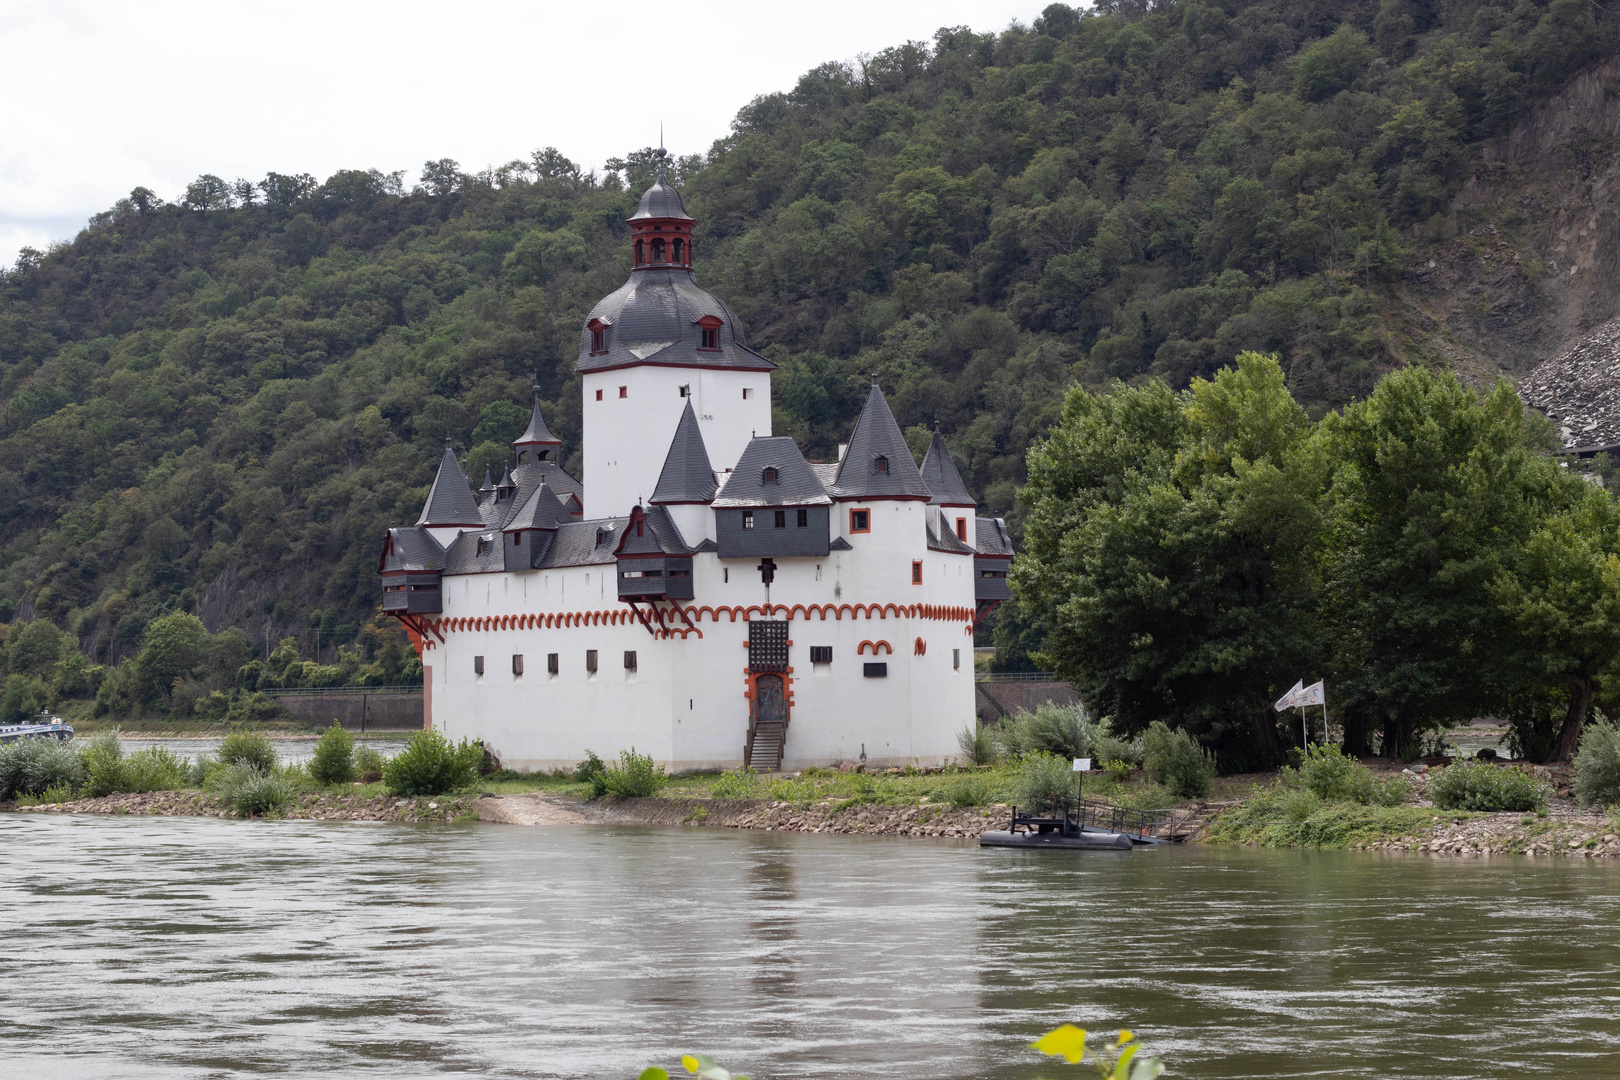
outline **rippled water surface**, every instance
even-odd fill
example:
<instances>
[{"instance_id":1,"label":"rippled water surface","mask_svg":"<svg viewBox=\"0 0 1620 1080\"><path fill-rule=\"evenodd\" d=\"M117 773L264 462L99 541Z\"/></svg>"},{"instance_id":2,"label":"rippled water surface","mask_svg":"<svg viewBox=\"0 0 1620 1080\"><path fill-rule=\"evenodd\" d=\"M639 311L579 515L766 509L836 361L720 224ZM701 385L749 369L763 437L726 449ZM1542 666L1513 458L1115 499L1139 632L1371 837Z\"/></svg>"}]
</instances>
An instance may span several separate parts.
<instances>
[{"instance_id":1,"label":"rippled water surface","mask_svg":"<svg viewBox=\"0 0 1620 1080\"><path fill-rule=\"evenodd\" d=\"M120 744L126 754L155 746L163 747L184 758L191 759L202 753L217 756L223 738L173 738L155 739L130 736L120 738ZM272 739L278 759L287 762L305 762L312 759L316 742L315 738L295 739ZM387 732L356 737L357 744L362 741L386 757L392 756L405 748L411 733Z\"/></svg>"},{"instance_id":2,"label":"rippled water surface","mask_svg":"<svg viewBox=\"0 0 1620 1080\"><path fill-rule=\"evenodd\" d=\"M0 1075L33 1077L356 1076L632 1077L646 1064L699 1048L761 1080L788 1077L1030 1077L1080 1073L1047 1065L1024 1044L1064 1019L1098 1030L1129 1025L1183 1077L1608 1077L1620 1075L1620 873L1606 865L1191 848L1117 855L1005 852L946 842L690 829L540 828L41 816L0 814L0 895L10 927L0 938Z\"/></svg>"}]
</instances>

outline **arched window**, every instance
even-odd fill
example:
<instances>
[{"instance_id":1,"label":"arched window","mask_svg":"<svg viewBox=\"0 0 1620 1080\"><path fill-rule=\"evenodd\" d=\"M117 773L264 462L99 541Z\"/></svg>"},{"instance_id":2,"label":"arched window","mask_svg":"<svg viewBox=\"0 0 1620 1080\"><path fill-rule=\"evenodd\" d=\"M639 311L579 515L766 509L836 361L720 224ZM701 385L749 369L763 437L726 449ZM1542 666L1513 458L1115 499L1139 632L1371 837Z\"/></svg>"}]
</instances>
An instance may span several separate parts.
<instances>
[{"instance_id":1,"label":"arched window","mask_svg":"<svg viewBox=\"0 0 1620 1080\"><path fill-rule=\"evenodd\" d=\"M684 246L683 239L677 238L672 241L673 257L672 261L677 264L683 264Z\"/></svg>"},{"instance_id":2,"label":"arched window","mask_svg":"<svg viewBox=\"0 0 1620 1080\"><path fill-rule=\"evenodd\" d=\"M645 251L644 242L638 239L635 243L634 248L634 261L636 265L642 265L645 261Z\"/></svg>"},{"instance_id":3,"label":"arched window","mask_svg":"<svg viewBox=\"0 0 1620 1080\"><path fill-rule=\"evenodd\" d=\"M655 238L652 242L651 249L653 263L661 263L665 261L665 241L661 238Z\"/></svg>"},{"instance_id":4,"label":"arched window","mask_svg":"<svg viewBox=\"0 0 1620 1080\"><path fill-rule=\"evenodd\" d=\"M880 455L873 460L873 470L874 474L883 475L887 475L889 471L889 462L887 457Z\"/></svg>"}]
</instances>

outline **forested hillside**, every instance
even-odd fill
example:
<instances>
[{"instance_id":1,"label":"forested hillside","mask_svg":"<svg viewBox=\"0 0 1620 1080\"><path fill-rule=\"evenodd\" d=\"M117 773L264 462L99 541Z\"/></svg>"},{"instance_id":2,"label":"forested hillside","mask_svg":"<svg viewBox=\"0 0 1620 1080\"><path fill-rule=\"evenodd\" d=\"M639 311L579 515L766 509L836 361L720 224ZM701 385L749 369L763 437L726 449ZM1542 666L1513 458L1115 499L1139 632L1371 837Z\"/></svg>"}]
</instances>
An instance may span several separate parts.
<instances>
[{"instance_id":1,"label":"forested hillside","mask_svg":"<svg viewBox=\"0 0 1620 1080\"><path fill-rule=\"evenodd\" d=\"M1180 2L1048 8L1032 25L984 35L961 29L804 74L792 92L757 98L736 117L733 134L673 168L697 223L698 280L733 305L757 347L775 359L777 426L827 456L854 418L868 372L877 372L902 423L918 436L936 417L989 512L1013 516L1028 443L1058 417L1065 385L1158 375L1179 387L1251 348L1280 355L1291 392L1313 417L1368 392L1378 371L1437 356L1405 320L1404 290L1485 144L1577 74L1614 53L1620 18L1581 0ZM25 256L0 285L0 619L50 619L101 664L131 654L147 624L169 611L195 612L212 630L240 626L255 649L295 627L346 640L377 610L376 555L384 526L415 519L445 436L465 447L476 476L524 426L529 383L537 374L553 428L577 454L579 401L572 369L584 313L628 273L627 218L655 160L645 149L590 175L551 149L472 176L452 161L428 163L418 182L369 170L231 182L205 175L172 202L138 188L64 246Z\"/></svg>"}]
</instances>

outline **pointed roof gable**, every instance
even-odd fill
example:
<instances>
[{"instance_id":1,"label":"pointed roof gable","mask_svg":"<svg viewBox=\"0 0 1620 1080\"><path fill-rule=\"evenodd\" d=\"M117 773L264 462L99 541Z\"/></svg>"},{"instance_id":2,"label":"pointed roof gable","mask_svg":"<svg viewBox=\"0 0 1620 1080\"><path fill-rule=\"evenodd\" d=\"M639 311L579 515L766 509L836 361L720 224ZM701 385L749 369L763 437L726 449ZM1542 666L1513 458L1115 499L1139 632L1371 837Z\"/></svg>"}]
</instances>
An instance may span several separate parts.
<instances>
[{"instance_id":1,"label":"pointed roof gable","mask_svg":"<svg viewBox=\"0 0 1620 1080\"><path fill-rule=\"evenodd\" d=\"M483 516L470 488L470 482L459 464L451 447L447 444L421 516L416 524L420 526L461 526L480 529L484 524Z\"/></svg>"},{"instance_id":2,"label":"pointed roof gable","mask_svg":"<svg viewBox=\"0 0 1620 1080\"><path fill-rule=\"evenodd\" d=\"M485 476L482 484L478 490L481 494L487 494L495 490L495 486L492 481L489 466L486 464Z\"/></svg>"},{"instance_id":3,"label":"pointed roof gable","mask_svg":"<svg viewBox=\"0 0 1620 1080\"><path fill-rule=\"evenodd\" d=\"M909 449L878 385L874 380L869 390L868 397L856 424L834 482L829 491L835 499L899 498L931 499L931 493L919 472Z\"/></svg>"},{"instance_id":4,"label":"pointed roof gable","mask_svg":"<svg viewBox=\"0 0 1620 1080\"><path fill-rule=\"evenodd\" d=\"M508 532L535 529L554 529L573 520L569 511L557 497L548 484L542 482L511 517L503 530Z\"/></svg>"},{"instance_id":5,"label":"pointed roof gable","mask_svg":"<svg viewBox=\"0 0 1620 1080\"><path fill-rule=\"evenodd\" d=\"M654 491L649 501L655 504L680 503L710 503L719 489L691 402L688 398Z\"/></svg>"},{"instance_id":6,"label":"pointed roof gable","mask_svg":"<svg viewBox=\"0 0 1620 1080\"><path fill-rule=\"evenodd\" d=\"M932 504L944 506L976 507L976 501L966 487L936 423L931 441L919 474L930 491Z\"/></svg>"},{"instance_id":7,"label":"pointed roof gable","mask_svg":"<svg viewBox=\"0 0 1620 1080\"><path fill-rule=\"evenodd\" d=\"M549 431L542 414L539 388L537 385L534 389L534 398L530 422L525 432L511 443L515 447L523 447L533 445L560 447L562 441Z\"/></svg>"},{"instance_id":8,"label":"pointed roof gable","mask_svg":"<svg viewBox=\"0 0 1620 1080\"><path fill-rule=\"evenodd\" d=\"M792 438L784 436L756 437L751 440L713 502L714 507L784 506L826 505L831 502L820 480ZM772 479L766 480L767 470L773 470Z\"/></svg>"}]
</instances>

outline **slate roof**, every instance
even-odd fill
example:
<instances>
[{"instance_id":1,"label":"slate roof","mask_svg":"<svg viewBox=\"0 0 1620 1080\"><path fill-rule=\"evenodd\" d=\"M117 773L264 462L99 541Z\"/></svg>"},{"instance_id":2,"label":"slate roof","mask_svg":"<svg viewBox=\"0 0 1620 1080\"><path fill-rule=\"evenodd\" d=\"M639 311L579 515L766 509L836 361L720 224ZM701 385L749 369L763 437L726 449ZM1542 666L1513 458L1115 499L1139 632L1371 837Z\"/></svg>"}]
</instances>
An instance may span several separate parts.
<instances>
[{"instance_id":1,"label":"slate roof","mask_svg":"<svg viewBox=\"0 0 1620 1080\"><path fill-rule=\"evenodd\" d=\"M512 446L517 447L535 444L547 444L560 447L561 441L549 431L542 415L539 391L536 386L530 422L525 432L512 442Z\"/></svg>"},{"instance_id":2,"label":"slate roof","mask_svg":"<svg viewBox=\"0 0 1620 1080\"><path fill-rule=\"evenodd\" d=\"M519 488L515 499L521 506L541 483L546 483L566 506L570 496L576 497L583 505L583 488L581 483L552 461L521 463L512 474Z\"/></svg>"},{"instance_id":3,"label":"slate roof","mask_svg":"<svg viewBox=\"0 0 1620 1080\"><path fill-rule=\"evenodd\" d=\"M971 507L978 505L962 479L936 422L935 428L919 474L932 494L931 502L936 505Z\"/></svg>"},{"instance_id":4,"label":"slate roof","mask_svg":"<svg viewBox=\"0 0 1620 1080\"><path fill-rule=\"evenodd\" d=\"M712 503L716 507L792 506L826 505L832 502L820 480L791 437L755 437L748 445ZM763 478L765 468L777 469L777 480L767 483Z\"/></svg>"},{"instance_id":5,"label":"slate roof","mask_svg":"<svg viewBox=\"0 0 1620 1080\"><path fill-rule=\"evenodd\" d=\"M708 503L714 499L718 486L690 399L688 398L653 494L649 501L654 504L669 503Z\"/></svg>"},{"instance_id":6,"label":"slate roof","mask_svg":"<svg viewBox=\"0 0 1620 1080\"><path fill-rule=\"evenodd\" d=\"M932 512L926 520L927 532L927 547L931 550L940 551L945 553L971 555L976 554L975 549L958 539L953 524L944 512L930 508Z\"/></svg>"},{"instance_id":7,"label":"slate roof","mask_svg":"<svg viewBox=\"0 0 1620 1080\"><path fill-rule=\"evenodd\" d=\"M685 210L683 201L677 189L668 183L661 171L655 182L643 193L636 213L628 221L634 221L640 219L669 218L692 220Z\"/></svg>"},{"instance_id":8,"label":"slate roof","mask_svg":"<svg viewBox=\"0 0 1620 1080\"><path fill-rule=\"evenodd\" d=\"M382 556L379 561L379 572L429 572L442 570L446 564L446 551L431 534L421 527L410 526L389 529Z\"/></svg>"},{"instance_id":9,"label":"slate roof","mask_svg":"<svg viewBox=\"0 0 1620 1080\"><path fill-rule=\"evenodd\" d=\"M1003 520L999 518L981 518L975 518L974 542L973 546L980 555L1012 557L1013 553L1011 543Z\"/></svg>"},{"instance_id":10,"label":"slate roof","mask_svg":"<svg viewBox=\"0 0 1620 1080\"><path fill-rule=\"evenodd\" d=\"M810 463L810 467L825 490L830 488L835 481L839 466L838 462L831 463Z\"/></svg>"},{"instance_id":11,"label":"slate roof","mask_svg":"<svg viewBox=\"0 0 1620 1080\"><path fill-rule=\"evenodd\" d=\"M638 537L634 527L636 516L635 511L626 519L622 535L614 550L616 555L689 555L694 550L686 544L671 516L664 507L654 506L641 509L645 525Z\"/></svg>"},{"instance_id":12,"label":"slate roof","mask_svg":"<svg viewBox=\"0 0 1620 1080\"><path fill-rule=\"evenodd\" d=\"M546 483L542 482L533 492L507 519L503 529L507 531L533 529L554 529L563 524L571 524L573 520L566 507Z\"/></svg>"},{"instance_id":13,"label":"slate roof","mask_svg":"<svg viewBox=\"0 0 1620 1080\"><path fill-rule=\"evenodd\" d=\"M893 498L931 498L931 493L920 474L883 394L874 380L850 440L844 458L840 463L837 478L829 491L834 498L844 499ZM886 460L887 470L879 473L876 462L881 458Z\"/></svg>"},{"instance_id":14,"label":"slate roof","mask_svg":"<svg viewBox=\"0 0 1620 1080\"><path fill-rule=\"evenodd\" d=\"M447 445L417 526L443 526L456 525L477 528L484 523L478 504L472 493L470 483L451 448Z\"/></svg>"},{"instance_id":15,"label":"slate roof","mask_svg":"<svg viewBox=\"0 0 1620 1080\"><path fill-rule=\"evenodd\" d=\"M769 371L776 365L746 346L746 336L732 311L721 301L697 285L690 269L678 267L634 269L624 285L598 302L582 326L576 371L585 372L633 365L646 362L668 365ZM723 322L718 331L718 350L698 351L702 333L697 320L712 315ZM606 325L603 354L591 354L592 334L589 324L595 319Z\"/></svg>"}]
</instances>

